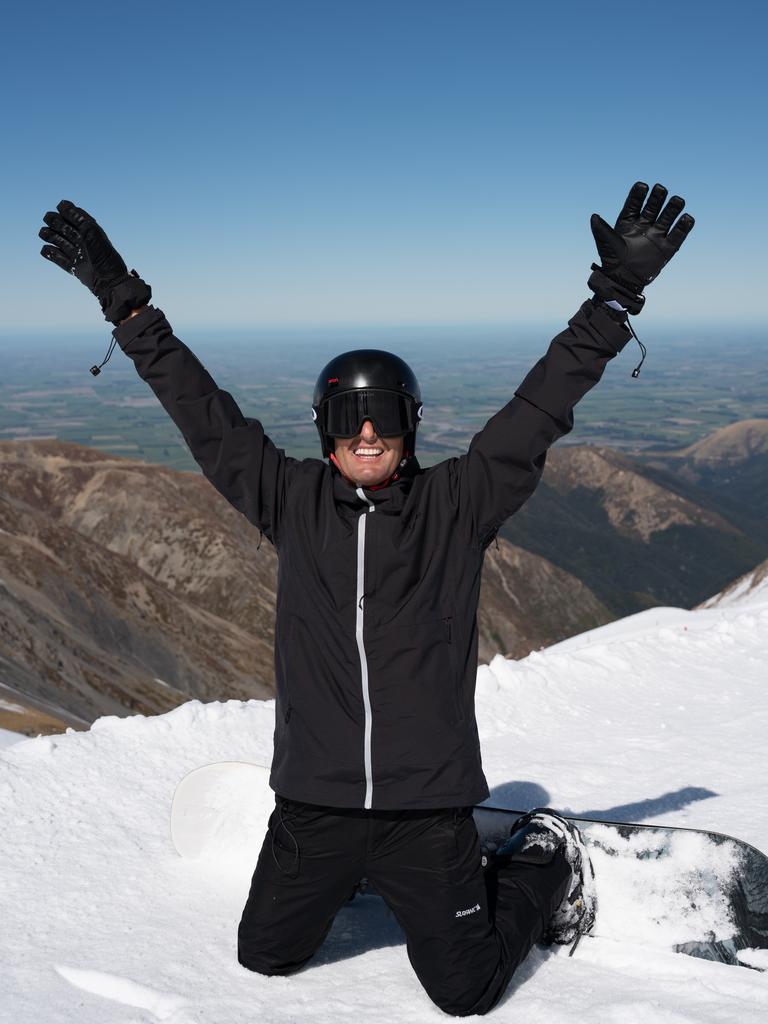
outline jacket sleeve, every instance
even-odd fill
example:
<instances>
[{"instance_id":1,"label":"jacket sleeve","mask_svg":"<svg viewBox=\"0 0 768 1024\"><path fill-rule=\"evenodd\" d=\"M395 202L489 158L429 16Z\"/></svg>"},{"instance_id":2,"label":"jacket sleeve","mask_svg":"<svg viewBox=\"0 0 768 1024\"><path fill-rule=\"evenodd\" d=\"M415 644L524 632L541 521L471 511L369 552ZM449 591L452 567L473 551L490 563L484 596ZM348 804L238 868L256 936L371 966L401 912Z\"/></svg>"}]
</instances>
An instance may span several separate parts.
<instances>
[{"instance_id":1,"label":"jacket sleeve","mask_svg":"<svg viewBox=\"0 0 768 1024\"><path fill-rule=\"evenodd\" d=\"M258 420L244 417L232 396L218 387L206 369L185 344L175 337L171 327L161 310L149 306L112 332L116 341L133 362L140 377L147 382L183 436L192 454L206 477L222 495L272 542L276 543L291 478L298 463L272 444Z\"/></svg>"},{"instance_id":2,"label":"jacket sleeve","mask_svg":"<svg viewBox=\"0 0 768 1024\"><path fill-rule=\"evenodd\" d=\"M473 439L467 454L459 460L460 503L462 514L469 516L475 538L483 547L491 542L501 524L522 506L534 491L542 475L549 447L573 428L573 408L600 379L609 360L619 353L632 337L627 327L612 317L607 310L587 300L568 323L568 328L554 338L545 354L534 366L517 389L512 400L488 421L487 425Z\"/></svg>"}]
</instances>

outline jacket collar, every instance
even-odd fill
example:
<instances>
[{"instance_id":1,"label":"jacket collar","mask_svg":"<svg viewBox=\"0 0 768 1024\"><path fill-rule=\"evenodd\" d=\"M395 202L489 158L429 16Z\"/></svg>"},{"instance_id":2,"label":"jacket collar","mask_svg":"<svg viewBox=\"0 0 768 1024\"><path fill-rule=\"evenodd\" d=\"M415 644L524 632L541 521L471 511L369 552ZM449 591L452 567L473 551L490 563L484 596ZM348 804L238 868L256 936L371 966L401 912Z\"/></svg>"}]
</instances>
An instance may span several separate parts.
<instances>
[{"instance_id":1,"label":"jacket collar","mask_svg":"<svg viewBox=\"0 0 768 1024\"><path fill-rule=\"evenodd\" d=\"M398 514L404 506L413 484L414 479L423 472L416 458L411 456L404 467L398 470L398 478L387 486L377 489L363 489L367 502L361 499L354 484L346 480L331 462L330 466L333 477L333 494L335 502L358 510L370 501L380 511L386 514Z\"/></svg>"}]
</instances>

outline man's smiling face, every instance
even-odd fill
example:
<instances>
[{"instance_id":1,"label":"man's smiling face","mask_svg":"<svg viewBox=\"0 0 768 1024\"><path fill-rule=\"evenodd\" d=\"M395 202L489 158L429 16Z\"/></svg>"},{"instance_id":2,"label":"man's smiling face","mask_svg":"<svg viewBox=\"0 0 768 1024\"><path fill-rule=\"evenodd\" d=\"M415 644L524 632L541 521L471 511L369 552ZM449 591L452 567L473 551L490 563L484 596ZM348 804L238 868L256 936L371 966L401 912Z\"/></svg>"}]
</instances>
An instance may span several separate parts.
<instances>
[{"instance_id":1,"label":"man's smiling face","mask_svg":"<svg viewBox=\"0 0 768 1024\"><path fill-rule=\"evenodd\" d=\"M365 420L359 434L351 438L335 438L335 460L342 474L357 486L369 487L384 482L395 472L403 456L404 446L404 436L380 438L371 420Z\"/></svg>"}]
</instances>

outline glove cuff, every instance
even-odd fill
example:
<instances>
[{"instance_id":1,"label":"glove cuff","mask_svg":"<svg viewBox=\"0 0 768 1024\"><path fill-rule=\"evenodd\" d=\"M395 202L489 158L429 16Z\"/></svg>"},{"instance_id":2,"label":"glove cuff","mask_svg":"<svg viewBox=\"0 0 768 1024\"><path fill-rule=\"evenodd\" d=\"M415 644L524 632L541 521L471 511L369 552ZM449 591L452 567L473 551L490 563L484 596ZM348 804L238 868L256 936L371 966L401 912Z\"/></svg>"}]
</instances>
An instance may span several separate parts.
<instances>
[{"instance_id":1,"label":"glove cuff","mask_svg":"<svg viewBox=\"0 0 768 1024\"><path fill-rule=\"evenodd\" d=\"M606 274L603 268L593 263L591 268L593 272L587 282L589 288L603 301L614 300L619 302L633 315L639 314L644 306L645 298L641 293L642 289L642 284L617 279Z\"/></svg>"},{"instance_id":2,"label":"glove cuff","mask_svg":"<svg viewBox=\"0 0 768 1024\"><path fill-rule=\"evenodd\" d=\"M136 271L132 271L110 282L98 296L105 319L117 326L130 315L132 311L146 305L152 297L152 291L150 286L140 278Z\"/></svg>"}]
</instances>

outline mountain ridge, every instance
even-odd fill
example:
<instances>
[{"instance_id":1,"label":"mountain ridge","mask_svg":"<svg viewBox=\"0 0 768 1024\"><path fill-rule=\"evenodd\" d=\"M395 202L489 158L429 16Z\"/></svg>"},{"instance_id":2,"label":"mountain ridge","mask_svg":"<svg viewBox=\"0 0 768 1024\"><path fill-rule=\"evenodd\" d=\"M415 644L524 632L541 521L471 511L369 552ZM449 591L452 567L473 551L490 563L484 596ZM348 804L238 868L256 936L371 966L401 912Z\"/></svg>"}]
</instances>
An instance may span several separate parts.
<instances>
[{"instance_id":1,"label":"mountain ridge","mask_svg":"<svg viewBox=\"0 0 768 1024\"><path fill-rule=\"evenodd\" d=\"M193 696L201 699L265 697L273 692L273 646L277 558L270 543L259 543L257 532L199 473L176 470L54 439L0 441L0 666L11 703L28 700L28 728L80 727L102 714L160 713ZM738 514L723 515L722 504L669 472L607 447L569 445L552 448L539 489L486 552L478 618L480 663L500 653L516 659L649 606L699 604L768 557L768 545L752 540ZM0 704L0 726L19 717Z\"/></svg>"},{"instance_id":2,"label":"mountain ridge","mask_svg":"<svg viewBox=\"0 0 768 1024\"><path fill-rule=\"evenodd\" d=\"M159 713L191 697L245 699L273 693L273 649L277 557L269 542L259 544L258 533L200 474L174 470L47 439L0 443L0 614L0 664L17 700L26 692L37 712L59 708L62 724L76 726L104 714ZM500 650L522 656L557 639L563 629L579 632L612 616L581 581L527 551L514 551L503 539L488 555L479 616L481 659L488 659ZM543 612L554 589L570 598L564 621ZM509 594L523 589L528 599L510 610Z\"/></svg>"}]
</instances>

